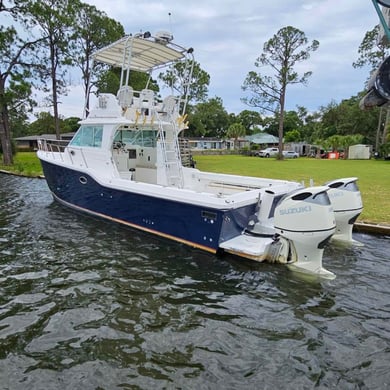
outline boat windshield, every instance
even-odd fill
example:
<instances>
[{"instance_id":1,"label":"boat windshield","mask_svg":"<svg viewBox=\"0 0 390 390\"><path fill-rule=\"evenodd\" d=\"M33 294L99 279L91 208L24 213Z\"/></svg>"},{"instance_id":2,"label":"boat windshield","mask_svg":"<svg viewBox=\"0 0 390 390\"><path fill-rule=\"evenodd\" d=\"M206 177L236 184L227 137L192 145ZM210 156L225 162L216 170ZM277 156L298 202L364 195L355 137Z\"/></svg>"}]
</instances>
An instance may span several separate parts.
<instances>
[{"instance_id":1,"label":"boat windshield","mask_svg":"<svg viewBox=\"0 0 390 390\"><path fill-rule=\"evenodd\" d=\"M152 129L146 130L145 129L139 130L134 130L118 129L115 135L114 139L114 143L121 142L127 145L137 145L145 147L156 147L158 132L157 130L150 130Z\"/></svg>"},{"instance_id":2,"label":"boat windshield","mask_svg":"<svg viewBox=\"0 0 390 390\"><path fill-rule=\"evenodd\" d=\"M93 147L101 147L102 143L103 130L103 126L98 125L88 126L82 125L68 145L72 146Z\"/></svg>"}]
</instances>

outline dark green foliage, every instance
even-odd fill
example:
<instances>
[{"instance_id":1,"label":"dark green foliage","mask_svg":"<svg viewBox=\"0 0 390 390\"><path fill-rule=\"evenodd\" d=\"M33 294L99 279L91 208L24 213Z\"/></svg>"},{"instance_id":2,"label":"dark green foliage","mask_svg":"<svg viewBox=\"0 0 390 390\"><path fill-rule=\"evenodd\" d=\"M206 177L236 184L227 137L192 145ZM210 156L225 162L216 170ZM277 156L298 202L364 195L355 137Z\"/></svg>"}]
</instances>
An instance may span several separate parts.
<instances>
[{"instance_id":1,"label":"dark green foliage","mask_svg":"<svg viewBox=\"0 0 390 390\"><path fill-rule=\"evenodd\" d=\"M208 86L210 82L210 75L201 68L199 63L195 62L192 75L192 80L185 80L184 81L186 65L184 62L178 62L169 70L159 75L159 79L164 83L166 87L171 88L177 93L184 92L184 96L188 91L181 91L179 86L183 84L188 84L189 81L188 100L189 103L200 102L206 102L208 91Z\"/></svg>"},{"instance_id":2,"label":"dark green foliage","mask_svg":"<svg viewBox=\"0 0 390 390\"><path fill-rule=\"evenodd\" d=\"M97 93L113 93L115 96L119 88L120 82L120 68L111 68L101 73L99 78L96 82ZM140 91L145 87L149 77L147 74L135 71L131 71L129 79L129 85L136 91ZM159 86L154 80L150 80L148 88L158 93L159 91Z\"/></svg>"},{"instance_id":3,"label":"dark green foliage","mask_svg":"<svg viewBox=\"0 0 390 390\"><path fill-rule=\"evenodd\" d=\"M97 50L119 39L125 35L123 26L118 22L110 18L103 12L88 4L82 3L78 3L75 20L73 25L74 31L73 39L70 43L70 50L74 65L78 67L81 71L86 101L86 115L89 109L89 97L92 89L96 86L100 79L103 79L109 68L101 63L92 63L92 54ZM112 79L109 83L107 79L107 84L113 84ZM111 92L111 86L106 92ZM117 93L117 88L113 93Z\"/></svg>"},{"instance_id":4,"label":"dark green foliage","mask_svg":"<svg viewBox=\"0 0 390 390\"><path fill-rule=\"evenodd\" d=\"M0 13L3 23L0 27L0 116L0 137L3 153L3 163L10 166L13 162L13 156L11 140L12 136L12 130L16 130L16 124L21 125L26 117L26 113L32 108L31 89L31 80L34 71L40 67L35 52L40 39L35 39L29 34L28 29L31 25L30 19L24 17L32 3L28 1L19 0L7 2L7 8L2 1L0 5ZM23 32L21 34L17 33L19 29ZM12 125L11 119L15 120Z\"/></svg>"},{"instance_id":5,"label":"dark green foliage","mask_svg":"<svg viewBox=\"0 0 390 390\"><path fill-rule=\"evenodd\" d=\"M217 137L226 137L226 132L230 124L230 118L223 106L222 98L212 98L205 102L199 103L193 108L188 117L190 124L190 129L186 131L186 135L196 136Z\"/></svg>"},{"instance_id":6,"label":"dark green foliage","mask_svg":"<svg viewBox=\"0 0 390 390\"><path fill-rule=\"evenodd\" d=\"M251 134L253 131L255 129L263 124L263 120L261 116L257 111L247 110L243 110L232 120L233 124L236 121L242 124L246 130L246 134Z\"/></svg>"},{"instance_id":7,"label":"dark green foliage","mask_svg":"<svg viewBox=\"0 0 390 390\"><path fill-rule=\"evenodd\" d=\"M36 120L30 123L28 130L28 134L33 135L51 134L55 134L55 124L54 117L50 113L46 112L40 112L37 116ZM64 133L75 132L79 128L79 124L80 118L74 117L64 119L60 118L59 122L60 128L60 134Z\"/></svg>"}]
</instances>

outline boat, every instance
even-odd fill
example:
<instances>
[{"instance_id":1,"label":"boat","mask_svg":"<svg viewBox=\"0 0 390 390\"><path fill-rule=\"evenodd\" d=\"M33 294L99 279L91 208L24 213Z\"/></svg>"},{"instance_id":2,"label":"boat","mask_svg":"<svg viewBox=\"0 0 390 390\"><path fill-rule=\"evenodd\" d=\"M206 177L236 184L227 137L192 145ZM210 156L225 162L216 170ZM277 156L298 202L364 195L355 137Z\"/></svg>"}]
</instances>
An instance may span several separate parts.
<instances>
[{"instance_id":1,"label":"boat","mask_svg":"<svg viewBox=\"0 0 390 390\"><path fill-rule=\"evenodd\" d=\"M206 172L184 163L181 132L188 127L186 111L194 62L194 50L174 43L170 33L160 32L154 35L148 33L129 35L97 51L92 58L96 61L122 69L118 94L100 93L96 100L96 105L80 123L80 127L67 146L53 140L39 139L37 153L49 188L55 200L72 209L147 232L216 254L226 253L260 262L265 261L285 264L292 269L326 278L334 278L335 274L324 268L322 263L324 247L332 238L351 243L353 223L362 211L362 201L355 177L338 179L320 186L304 186L301 182ZM167 91L164 97L153 91L151 83L151 76L178 63L183 71L180 86ZM142 90L136 91L129 84L130 74L135 71L149 74L148 81Z\"/></svg>"}]
</instances>

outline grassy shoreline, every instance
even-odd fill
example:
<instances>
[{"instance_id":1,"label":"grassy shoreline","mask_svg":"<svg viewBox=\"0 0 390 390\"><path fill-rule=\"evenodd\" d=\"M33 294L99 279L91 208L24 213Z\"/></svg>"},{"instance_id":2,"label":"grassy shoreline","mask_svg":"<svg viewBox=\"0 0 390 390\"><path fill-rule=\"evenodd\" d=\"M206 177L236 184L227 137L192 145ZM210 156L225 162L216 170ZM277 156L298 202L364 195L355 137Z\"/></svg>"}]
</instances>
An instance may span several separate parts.
<instances>
[{"instance_id":1,"label":"grassy shoreline","mask_svg":"<svg viewBox=\"0 0 390 390\"><path fill-rule=\"evenodd\" d=\"M362 194L364 209L362 214L359 218L358 222L381 224L390 226L390 161L376 160L325 160L308 158L290 159L282 161L238 155L196 155L195 159L197 163L197 168L203 171L217 172L258 177L273 178L303 182L307 185L312 181L317 185L321 185L330 180L345 177L359 177L358 184ZM43 173L39 160L34 152L20 152L14 158L14 166L5 166L0 163L0 169L20 175L30 177L42 177Z\"/></svg>"},{"instance_id":2,"label":"grassy shoreline","mask_svg":"<svg viewBox=\"0 0 390 390\"><path fill-rule=\"evenodd\" d=\"M14 157L14 164L11 166L6 166L2 164L2 160L0 157L0 170L10 172L17 175L29 177L42 177L43 173L41 165L37 156L35 152L18 152Z\"/></svg>"}]
</instances>

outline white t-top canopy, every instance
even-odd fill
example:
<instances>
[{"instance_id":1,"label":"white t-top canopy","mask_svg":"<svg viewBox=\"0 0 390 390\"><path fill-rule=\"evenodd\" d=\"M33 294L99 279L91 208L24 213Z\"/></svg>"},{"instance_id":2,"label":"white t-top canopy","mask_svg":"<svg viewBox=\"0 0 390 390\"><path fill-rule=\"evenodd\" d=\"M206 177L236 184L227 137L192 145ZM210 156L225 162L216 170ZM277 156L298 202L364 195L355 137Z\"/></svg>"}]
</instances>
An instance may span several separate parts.
<instances>
[{"instance_id":1,"label":"white t-top canopy","mask_svg":"<svg viewBox=\"0 0 390 390\"><path fill-rule=\"evenodd\" d=\"M133 36L129 35L122 38L106 47L101 49L94 53L93 57L95 61L99 61L112 66L120 67L143 72L148 72L154 68L167 65L184 57L187 50L175 44L166 42L161 43L153 38L145 38L137 36Z\"/></svg>"}]
</instances>

